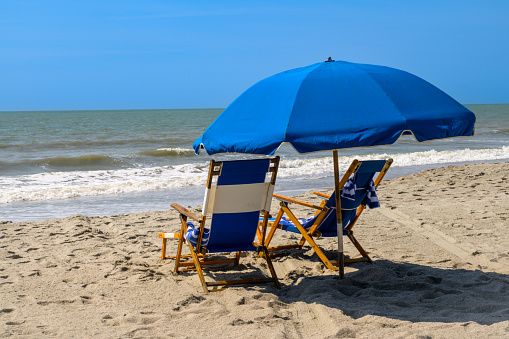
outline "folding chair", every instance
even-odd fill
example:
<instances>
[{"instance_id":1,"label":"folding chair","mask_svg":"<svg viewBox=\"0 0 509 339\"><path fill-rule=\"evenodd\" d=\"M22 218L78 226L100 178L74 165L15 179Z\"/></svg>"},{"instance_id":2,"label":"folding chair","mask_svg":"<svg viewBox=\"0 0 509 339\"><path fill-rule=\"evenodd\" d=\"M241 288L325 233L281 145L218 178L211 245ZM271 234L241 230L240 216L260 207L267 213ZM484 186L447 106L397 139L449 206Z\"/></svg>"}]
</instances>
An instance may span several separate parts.
<instances>
[{"instance_id":1,"label":"folding chair","mask_svg":"<svg viewBox=\"0 0 509 339\"><path fill-rule=\"evenodd\" d=\"M180 213L181 227L180 233L159 233L159 238L163 238L162 253L161 261L166 259L166 247L168 238L175 238L179 240L176 256L170 257L175 259L175 270L177 274L182 270L196 270L203 288L204 292L217 291L226 285L249 284L272 281L279 289L279 283L268 252L262 241L260 246L254 246L254 240L259 227L262 231L261 237L264 239L279 162L279 156L271 159L265 159L230 161L211 161L204 200L202 215L199 217L177 204L170 205ZM206 282L204 276L202 266L229 263L238 264L242 251L258 251L266 260L272 279L252 279ZM235 258L210 260L205 259L207 253L226 253L235 251ZM182 255L182 247L187 241L191 255ZM205 227L207 215L211 215L210 228ZM263 215L263 220L259 226L259 216ZM189 219L193 220L199 224L195 227Z\"/></svg>"},{"instance_id":2,"label":"folding chair","mask_svg":"<svg viewBox=\"0 0 509 339\"><path fill-rule=\"evenodd\" d=\"M313 239L321 237L337 237L336 200L334 191L331 196L318 192L313 193L325 198L318 206L276 194L272 195L281 202L280 209L276 217L269 222L270 230L266 237L265 242L261 242L261 235L259 231L259 242L265 244L269 252L297 248L301 249L307 241L327 268L338 271L339 267L337 261L329 260ZM341 207L343 231L343 235L348 237L362 257L344 260L347 263L363 261L372 262L371 258L354 236L353 229L358 219L366 207L368 200L368 192L370 188L374 190L379 185L392 163L392 159L378 160L362 161L354 160L340 182L339 186L341 191L350 178L355 182L355 191L351 191L349 199L341 196ZM277 228L301 234L303 238L296 244L268 247ZM289 208L289 202L316 209L315 215L307 220L299 220ZM284 218L285 213L290 219ZM374 180L375 173L379 173Z\"/></svg>"}]
</instances>

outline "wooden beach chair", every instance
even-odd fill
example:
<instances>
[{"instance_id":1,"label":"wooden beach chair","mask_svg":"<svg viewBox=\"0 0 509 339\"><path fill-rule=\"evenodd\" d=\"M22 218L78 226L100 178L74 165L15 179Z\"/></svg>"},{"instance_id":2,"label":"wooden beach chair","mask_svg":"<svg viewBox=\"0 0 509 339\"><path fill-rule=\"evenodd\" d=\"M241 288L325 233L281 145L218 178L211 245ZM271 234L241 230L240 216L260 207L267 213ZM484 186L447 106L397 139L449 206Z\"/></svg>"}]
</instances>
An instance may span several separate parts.
<instances>
[{"instance_id":1,"label":"wooden beach chair","mask_svg":"<svg viewBox=\"0 0 509 339\"><path fill-rule=\"evenodd\" d=\"M272 195L280 201L280 209L276 217L269 222L269 231L263 243L271 254L274 252L294 248L302 248L307 241L328 269L339 270L337 261L329 260L315 242L315 238L324 237L337 237L336 203L335 192L330 196L319 192L313 192L325 199L318 206L276 194ZM379 185L392 163L392 159L378 160L362 161L354 160L340 182L339 188L342 190L346 183L355 183L355 191L350 191L351 196L347 198L341 196L341 207L343 230L343 236L347 236L359 252L362 257L344 260L347 263L363 261L372 262L371 258L354 236L353 229L358 219L366 207L368 200L368 191L371 187L371 181L376 189ZM271 241L277 229L288 231L301 234L302 238L297 244L269 247ZM289 207L289 203L294 203L317 210L315 215L307 220L298 220ZM260 244L262 242L262 234L258 231Z\"/></svg>"},{"instance_id":2,"label":"wooden beach chair","mask_svg":"<svg viewBox=\"0 0 509 339\"><path fill-rule=\"evenodd\" d=\"M166 246L168 238L175 238L179 240L176 256L172 256L175 260L175 270L177 274L184 270L196 270L205 293L221 290L227 285L246 284L265 282L273 282L279 289L279 283L268 252L262 241L260 246L254 246L254 240L259 226L262 231L261 238L263 240L268 220L271 201L279 163L279 156L271 159L265 159L230 161L211 161L208 176L202 215L199 217L177 204L170 205L180 213L181 227L180 233L159 233L159 238L163 239L161 260L166 259ZM230 263L238 265L242 251L258 251L266 260L272 279L262 278L209 282L205 281L202 266ZM231 259L225 259L207 260L207 253L230 253L235 251L235 257ZM188 244L191 254L183 256L182 251L184 243ZM211 216L210 227L205 227L208 215ZM259 224L260 215L264 220ZM197 222L196 227L192 221Z\"/></svg>"}]
</instances>

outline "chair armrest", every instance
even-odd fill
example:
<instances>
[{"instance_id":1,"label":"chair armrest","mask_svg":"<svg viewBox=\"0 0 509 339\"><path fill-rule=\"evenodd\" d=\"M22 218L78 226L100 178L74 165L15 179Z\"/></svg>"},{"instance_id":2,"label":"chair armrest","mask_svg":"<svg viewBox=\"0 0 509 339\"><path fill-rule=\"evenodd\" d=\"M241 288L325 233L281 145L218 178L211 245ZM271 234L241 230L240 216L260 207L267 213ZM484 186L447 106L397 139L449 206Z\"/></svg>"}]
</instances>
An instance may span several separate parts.
<instances>
[{"instance_id":1,"label":"chair armrest","mask_svg":"<svg viewBox=\"0 0 509 339\"><path fill-rule=\"evenodd\" d=\"M287 197L277 194L273 194L273 196L275 199L291 203L295 203L306 207L313 208L319 210L325 210L325 208L318 206L305 202L292 198Z\"/></svg>"},{"instance_id":2,"label":"chair armrest","mask_svg":"<svg viewBox=\"0 0 509 339\"><path fill-rule=\"evenodd\" d=\"M326 194L321 192L315 191L313 191L313 195L314 194L326 199L330 199L331 195Z\"/></svg>"},{"instance_id":3,"label":"chair armrest","mask_svg":"<svg viewBox=\"0 0 509 339\"><path fill-rule=\"evenodd\" d=\"M161 238L165 239L166 238L174 239L178 239L182 236L181 235L180 233L158 233L158 237Z\"/></svg>"},{"instance_id":4,"label":"chair armrest","mask_svg":"<svg viewBox=\"0 0 509 339\"><path fill-rule=\"evenodd\" d=\"M170 206L176 210L182 215L186 216L200 223L201 219L191 212L185 208L178 204L174 203L170 205Z\"/></svg>"}]
</instances>

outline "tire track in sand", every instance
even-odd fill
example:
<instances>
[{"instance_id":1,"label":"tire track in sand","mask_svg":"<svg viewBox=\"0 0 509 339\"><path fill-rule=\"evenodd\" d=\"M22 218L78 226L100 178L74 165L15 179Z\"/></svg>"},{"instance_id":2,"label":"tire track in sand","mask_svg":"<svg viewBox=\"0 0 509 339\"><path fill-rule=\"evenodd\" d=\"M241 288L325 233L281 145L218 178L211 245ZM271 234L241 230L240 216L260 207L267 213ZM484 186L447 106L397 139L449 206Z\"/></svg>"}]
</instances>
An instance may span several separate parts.
<instances>
[{"instance_id":1,"label":"tire track in sand","mask_svg":"<svg viewBox=\"0 0 509 339\"><path fill-rule=\"evenodd\" d=\"M455 239L432 227L414 219L408 215L399 211L392 210L382 207L375 210L375 211L413 231L414 233L423 237L438 246L459 258L463 261L479 267L486 267L490 270L495 271L498 273L509 274L509 267L506 265L490 261L487 257L481 254L474 257L471 252L470 252L457 243Z\"/></svg>"}]
</instances>

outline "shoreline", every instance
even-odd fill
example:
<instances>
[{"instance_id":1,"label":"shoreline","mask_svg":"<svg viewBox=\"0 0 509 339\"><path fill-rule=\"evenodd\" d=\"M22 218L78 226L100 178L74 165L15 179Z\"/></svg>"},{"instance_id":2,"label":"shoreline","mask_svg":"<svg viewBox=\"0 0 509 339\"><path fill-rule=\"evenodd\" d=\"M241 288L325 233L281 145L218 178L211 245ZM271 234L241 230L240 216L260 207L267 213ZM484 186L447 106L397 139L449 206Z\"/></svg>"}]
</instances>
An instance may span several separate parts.
<instances>
[{"instance_id":1,"label":"shoreline","mask_svg":"<svg viewBox=\"0 0 509 339\"><path fill-rule=\"evenodd\" d=\"M90 216L104 216L162 210L169 208L170 203L176 202L186 206L197 206L203 202L203 185L172 190L166 189L115 195L81 197L69 199L15 202L0 205L0 222L10 221L15 222L29 222L63 218L78 214ZM286 195L298 195L310 190L321 190L333 187L332 173L330 177L324 177L319 180L293 180L278 179L275 193ZM489 161L483 160L455 163L392 167L386 176L386 180L392 179L413 174L423 170L455 165L482 163L497 163L509 161L509 159L498 159Z\"/></svg>"},{"instance_id":2,"label":"shoreline","mask_svg":"<svg viewBox=\"0 0 509 339\"><path fill-rule=\"evenodd\" d=\"M356 236L373 259L373 264L359 263L346 266L346 279L339 281L336 273L326 270L310 248L290 251L289 255L275 258L274 263L282 287L280 291L270 284L229 288L225 291L204 295L196 273L172 274L172 260L160 261L161 240L156 237L158 232L176 232L179 227L178 214L170 210L95 217L76 215L60 219L16 223L0 222L0 254L4 259L0 265L0 285L3 297L0 303L0 333L4 335L29 336L39 335L112 337L127 336L174 336L179 338L205 336L240 337L377 337L470 337L474 335L502 337L509 335L509 298L507 291L509 280L509 235L507 231L509 220L509 162L497 162L441 167L383 181L378 190L381 208L365 211L355 227ZM241 278L244 270L254 269L254 273L265 272L265 268L254 254L246 253L238 269L225 271ZM317 241L327 254L334 255L337 244L332 238ZM295 235L277 231L274 244L282 244L297 239ZM318 201L309 191L295 197L314 203ZM346 255L355 255L353 246L345 240ZM169 240L168 251L174 254L177 243ZM206 280L221 276L221 272L206 273ZM292 205L299 216L310 212ZM272 213L277 212L277 203L272 203Z\"/></svg>"}]
</instances>

